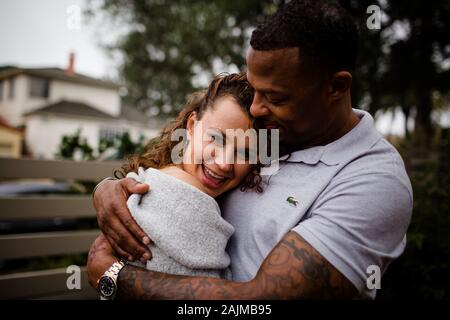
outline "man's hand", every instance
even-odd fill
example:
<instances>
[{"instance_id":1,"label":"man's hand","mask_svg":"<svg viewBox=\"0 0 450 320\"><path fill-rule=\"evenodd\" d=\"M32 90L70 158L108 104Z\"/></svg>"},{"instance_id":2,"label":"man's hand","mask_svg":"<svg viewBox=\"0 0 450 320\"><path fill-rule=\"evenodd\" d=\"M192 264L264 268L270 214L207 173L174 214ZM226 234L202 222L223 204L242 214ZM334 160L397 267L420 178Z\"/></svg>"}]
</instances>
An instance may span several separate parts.
<instances>
[{"instance_id":1,"label":"man's hand","mask_svg":"<svg viewBox=\"0 0 450 320\"><path fill-rule=\"evenodd\" d=\"M88 256L87 269L89 281L90 284L93 288L98 289L98 281L110 266L111 267L114 262L118 261L118 258L114 255L114 251L105 237L102 233L94 242L91 247Z\"/></svg>"},{"instance_id":2,"label":"man's hand","mask_svg":"<svg viewBox=\"0 0 450 320\"><path fill-rule=\"evenodd\" d=\"M116 253L121 257L128 260L133 261L138 259L144 263L151 258L151 253L148 247L151 241L141 228L136 223L128 209L126 203L130 195L134 193L141 194L145 194L149 189L149 185L139 183L130 178L126 178L118 180L109 180L102 183L97 189L94 194L94 204L97 214L98 225Z\"/></svg>"}]
</instances>

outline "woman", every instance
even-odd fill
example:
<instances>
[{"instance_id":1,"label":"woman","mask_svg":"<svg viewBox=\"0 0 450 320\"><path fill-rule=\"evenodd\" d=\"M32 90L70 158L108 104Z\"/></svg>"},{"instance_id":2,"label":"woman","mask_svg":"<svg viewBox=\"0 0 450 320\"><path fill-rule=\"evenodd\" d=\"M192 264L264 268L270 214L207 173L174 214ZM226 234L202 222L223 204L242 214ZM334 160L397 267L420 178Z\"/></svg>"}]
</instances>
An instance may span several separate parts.
<instances>
[{"instance_id":1,"label":"woman","mask_svg":"<svg viewBox=\"0 0 450 320\"><path fill-rule=\"evenodd\" d=\"M191 95L177 119L163 130L162 134L154 142L149 144L142 155L132 156L122 168L121 173L142 183L149 183L153 189L145 196L131 195L127 204L135 220L154 242L149 246L154 258L145 264L137 262L132 263L152 270L174 274L211 276L216 277L229 277L227 270L230 260L225 250L228 240L235 229L221 217L219 206L214 198L240 185L242 191L253 189L258 192L262 191L258 165L249 164L249 156L256 153L255 141L246 138L244 145L236 142L236 130L246 131L253 128L253 121L248 111L253 99L253 91L247 81L245 74L232 74L225 76L219 76L214 79L207 90ZM179 151L179 141L173 139L175 133L181 129L185 129L186 141Z\"/></svg>"}]
</instances>

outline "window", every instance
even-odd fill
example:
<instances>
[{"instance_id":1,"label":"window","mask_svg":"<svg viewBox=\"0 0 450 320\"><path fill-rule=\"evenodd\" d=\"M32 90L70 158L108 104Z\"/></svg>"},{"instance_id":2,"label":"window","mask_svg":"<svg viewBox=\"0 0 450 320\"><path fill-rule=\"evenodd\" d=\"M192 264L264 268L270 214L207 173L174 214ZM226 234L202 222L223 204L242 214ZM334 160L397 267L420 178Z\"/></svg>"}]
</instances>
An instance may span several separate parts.
<instances>
[{"instance_id":1,"label":"window","mask_svg":"<svg viewBox=\"0 0 450 320\"><path fill-rule=\"evenodd\" d=\"M104 127L105 128L101 128L99 132L99 139L102 140L109 142L114 142L114 141L116 137L120 137L123 133L123 130L119 129L112 128L108 128Z\"/></svg>"},{"instance_id":2,"label":"window","mask_svg":"<svg viewBox=\"0 0 450 320\"><path fill-rule=\"evenodd\" d=\"M29 93L31 97L48 98L49 96L49 88L50 82L48 78L45 78L32 76L30 79Z\"/></svg>"},{"instance_id":3,"label":"window","mask_svg":"<svg viewBox=\"0 0 450 320\"><path fill-rule=\"evenodd\" d=\"M15 78L11 78L9 81L9 99L13 99L14 98L15 82Z\"/></svg>"}]
</instances>

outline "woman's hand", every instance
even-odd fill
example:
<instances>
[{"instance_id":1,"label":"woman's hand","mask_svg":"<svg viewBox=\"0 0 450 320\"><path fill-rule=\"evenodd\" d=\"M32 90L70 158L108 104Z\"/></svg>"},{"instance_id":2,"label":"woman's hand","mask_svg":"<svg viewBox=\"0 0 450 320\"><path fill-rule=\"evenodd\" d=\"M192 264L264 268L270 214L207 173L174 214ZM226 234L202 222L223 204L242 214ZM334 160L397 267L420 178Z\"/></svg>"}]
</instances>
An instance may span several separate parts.
<instances>
[{"instance_id":1,"label":"woman's hand","mask_svg":"<svg viewBox=\"0 0 450 320\"><path fill-rule=\"evenodd\" d=\"M126 203L130 195L134 193L140 194L144 194L148 192L149 188L147 184L138 183L134 179L128 178L117 180L108 180L103 182L97 189L94 194L94 204L97 214L98 224L105 237L119 256L130 261L139 260L144 263L151 258L151 253L148 247L151 241L149 238L137 224L128 209Z\"/></svg>"},{"instance_id":2,"label":"woman's hand","mask_svg":"<svg viewBox=\"0 0 450 320\"><path fill-rule=\"evenodd\" d=\"M102 275L111 267L114 262L118 261L118 259L115 255L113 250L107 239L106 239L102 233L94 242L91 247L88 256L87 269L89 282L91 286L97 290L98 288L98 282Z\"/></svg>"}]
</instances>

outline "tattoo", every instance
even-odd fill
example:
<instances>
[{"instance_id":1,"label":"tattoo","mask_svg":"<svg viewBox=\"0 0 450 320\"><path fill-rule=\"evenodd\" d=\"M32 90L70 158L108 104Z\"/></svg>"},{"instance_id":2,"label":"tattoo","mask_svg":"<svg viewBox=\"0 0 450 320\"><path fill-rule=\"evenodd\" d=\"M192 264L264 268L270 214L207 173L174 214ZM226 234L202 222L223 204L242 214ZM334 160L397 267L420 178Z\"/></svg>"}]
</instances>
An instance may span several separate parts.
<instances>
[{"instance_id":1,"label":"tattoo","mask_svg":"<svg viewBox=\"0 0 450 320\"><path fill-rule=\"evenodd\" d=\"M239 283L217 278L197 277L192 277L172 275L146 270L135 266L127 265L122 270L119 275L117 299L185 299L189 300L196 299L249 299L250 291L246 289L245 283Z\"/></svg>"},{"instance_id":2,"label":"tattoo","mask_svg":"<svg viewBox=\"0 0 450 320\"><path fill-rule=\"evenodd\" d=\"M300 236L293 232L289 232L280 242L263 264L257 276L265 286L265 291L270 293L269 296L272 299L347 299L357 296L356 288L338 271L310 245Z\"/></svg>"},{"instance_id":3,"label":"tattoo","mask_svg":"<svg viewBox=\"0 0 450 320\"><path fill-rule=\"evenodd\" d=\"M128 299L221 299L225 300L236 299L335 299L347 299L356 296L357 292L354 286L297 233L289 232L272 251L264 261L254 279L247 282L236 282L223 279L200 277L191 277L165 274L147 270L128 265L121 270L119 277L117 298Z\"/></svg>"},{"instance_id":4,"label":"tattoo","mask_svg":"<svg viewBox=\"0 0 450 320\"><path fill-rule=\"evenodd\" d=\"M103 235L100 235L100 236L96 238L89 251L88 256L88 261L94 261L98 252L104 250L107 243L106 240Z\"/></svg>"}]
</instances>

